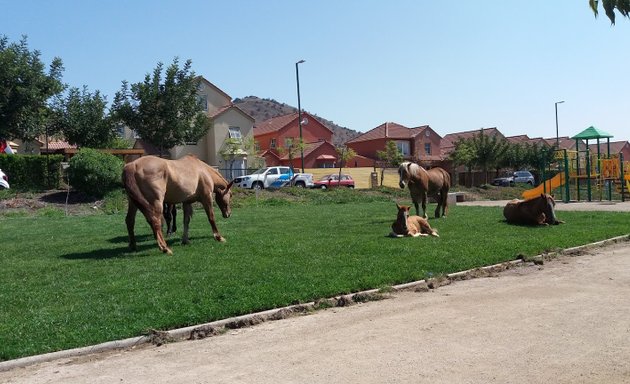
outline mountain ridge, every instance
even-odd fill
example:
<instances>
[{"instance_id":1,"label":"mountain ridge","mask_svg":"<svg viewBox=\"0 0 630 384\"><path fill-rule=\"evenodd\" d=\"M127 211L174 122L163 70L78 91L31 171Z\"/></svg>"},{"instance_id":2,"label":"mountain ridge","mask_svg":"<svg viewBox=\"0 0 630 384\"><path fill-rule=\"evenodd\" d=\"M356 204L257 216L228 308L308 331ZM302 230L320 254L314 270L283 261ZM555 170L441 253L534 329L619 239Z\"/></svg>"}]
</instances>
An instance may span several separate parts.
<instances>
[{"instance_id":1,"label":"mountain ridge","mask_svg":"<svg viewBox=\"0 0 630 384\"><path fill-rule=\"evenodd\" d=\"M255 119L255 125L272 118L298 112L297 108L285 103L281 103L273 99L265 99L254 96L245 96L247 97L233 99L233 103ZM362 133L349 128L340 126L332 121L321 117L314 113L306 111L316 118L333 132L333 145L340 146L346 142L362 134Z\"/></svg>"}]
</instances>

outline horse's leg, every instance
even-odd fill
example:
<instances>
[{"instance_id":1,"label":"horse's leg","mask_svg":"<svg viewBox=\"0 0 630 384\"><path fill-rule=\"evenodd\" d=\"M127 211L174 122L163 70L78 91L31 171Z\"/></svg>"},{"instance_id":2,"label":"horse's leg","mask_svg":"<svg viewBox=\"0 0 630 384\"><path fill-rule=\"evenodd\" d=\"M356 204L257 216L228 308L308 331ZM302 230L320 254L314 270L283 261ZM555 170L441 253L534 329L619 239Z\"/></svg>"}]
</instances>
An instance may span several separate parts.
<instances>
[{"instance_id":1,"label":"horse's leg","mask_svg":"<svg viewBox=\"0 0 630 384\"><path fill-rule=\"evenodd\" d=\"M167 231L166 232L166 236L169 237L174 232L173 228L174 224L173 225L174 221L172 211L174 207L174 206L164 202L163 207L163 214L166 224Z\"/></svg>"},{"instance_id":2,"label":"horse's leg","mask_svg":"<svg viewBox=\"0 0 630 384\"><path fill-rule=\"evenodd\" d=\"M163 202L159 201L155 201L152 205L147 212L143 212L147 221L151 227L159 248L162 252L167 254L172 255L172 251L168 246L164 238L162 230Z\"/></svg>"},{"instance_id":3,"label":"horse's leg","mask_svg":"<svg viewBox=\"0 0 630 384\"><path fill-rule=\"evenodd\" d=\"M182 209L184 214L184 217L183 221L184 225L184 229L182 239L182 244L188 244L190 243L189 238L189 225L193 211L192 206L190 203L183 203Z\"/></svg>"},{"instance_id":4,"label":"horse's leg","mask_svg":"<svg viewBox=\"0 0 630 384\"><path fill-rule=\"evenodd\" d=\"M128 206L128 210L126 218L126 222L128 233L129 244L129 248L133 251L137 251L135 235L134 233L135 221L136 214L138 209L136 205L129 198Z\"/></svg>"},{"instance_id":5,"label":"horse's leg","mask_svg":"<svg viewBox=\"0 0 630 384\"><path fill-rule=\"evenodd\" d=\"M427 192L425 191L421 191L420 196L421 194L421 201L423 214L422 217L426 219L428 216L426 212L427 196Z\"/></svg>"},{"instance_id":6,"label":"horse's leg","mask_svg":"<svg viewBox=\"0 0 630 384\"><path fill-rule=\"evenodd\" d=\"M209 201L203 201L202 203L207 216L212 228L214 237L217 241L221 242L225 242L226 240L220 234L217 228L216 224L213 209L212 202L211 200Z\"/></svg>"},{"instance_id":7,"label":"horse's leg","mask_svg":"<svg viewBox=\"0 0 630 384\"><path fill-rule=\"evenodd\" d=\"M436 208L434 214L435 214L435 218L440 218L440 209L443 203L442 201L443 199L443 194L442 192L438 192L436 195L436 201L437 203Z\"/></svg>"},{"instance_id":8,"label":"horse's leg","mask_svg":"<svg viewBox=\"0 0 630 384\"><path fill-rule=\"evenodd\" d=\"M175 204L171 204L171 209L169 209L171 214L172 220L171 233L173 233L177 231L176 219L177 217L177 205Z\"/></svg>"}]
</instances>

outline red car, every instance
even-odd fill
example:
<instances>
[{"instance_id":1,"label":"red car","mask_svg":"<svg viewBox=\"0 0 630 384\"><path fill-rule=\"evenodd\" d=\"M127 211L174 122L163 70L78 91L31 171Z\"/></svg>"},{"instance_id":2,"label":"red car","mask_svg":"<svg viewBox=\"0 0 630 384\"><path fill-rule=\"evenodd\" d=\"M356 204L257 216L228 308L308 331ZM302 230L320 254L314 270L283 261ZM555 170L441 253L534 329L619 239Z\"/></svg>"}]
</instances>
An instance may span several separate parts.
<instances>
[{"instance_id":1,"label":"red car","mask_svg":"<svg viewBox=\"0 0 630 384\"><path fill-rule=\"evenodd\" d=\"M325 189L331 187L344 186L350 188L355 188L355 183L353 179L352 179L350 175L342 174L341 176L341 180L339 180L339 174L330 174L324 176L319 180L314 182L314 188L318 188Z\"/></svg>"}]
</instances>

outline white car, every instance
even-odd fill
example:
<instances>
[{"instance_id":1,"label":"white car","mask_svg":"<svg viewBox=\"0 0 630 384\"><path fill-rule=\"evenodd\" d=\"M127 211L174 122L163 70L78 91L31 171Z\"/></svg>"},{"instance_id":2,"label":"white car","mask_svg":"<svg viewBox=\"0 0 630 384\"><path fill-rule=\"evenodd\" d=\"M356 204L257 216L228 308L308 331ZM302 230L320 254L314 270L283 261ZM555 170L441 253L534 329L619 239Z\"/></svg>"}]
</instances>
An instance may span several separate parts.
<instances>
[{"instance_id":1,"label":"white car","mask_svg":"<svg viewBox=\"0 0 630 384\"><path fill-rule=\"evenodd\" d=\"M250 175L238 177L234 179L234 185L242 188L253 189L278 188L289 185L293 185L297 187L306 188L311 188L313 185L312 174L302 173L294 173L290 167L286 166L273 166L260 169Z\"/></svg>"},{"instance_id":2,"label":"white car","mask_svg":"<svg viewBox=\"0 0 630 384\"><path fill-rule=\"evenodd\" d=\"M8 181L8 177L0 168L0 189L9 189L10 187Z\"/></svg>"}]
</instances>

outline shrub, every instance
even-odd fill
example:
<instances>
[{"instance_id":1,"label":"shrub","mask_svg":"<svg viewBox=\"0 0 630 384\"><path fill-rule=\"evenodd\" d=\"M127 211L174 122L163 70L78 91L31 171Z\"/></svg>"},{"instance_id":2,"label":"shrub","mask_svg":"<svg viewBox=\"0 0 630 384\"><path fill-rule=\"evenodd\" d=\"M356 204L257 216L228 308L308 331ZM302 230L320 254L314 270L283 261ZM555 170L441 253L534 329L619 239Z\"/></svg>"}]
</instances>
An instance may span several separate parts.
<instances>
[{"instance_id":1,"label":"shrub","mask_svg":"<svg viewBox=\"0 0 630 384\"><path fill-rule=\"evenodd\" d=\"M122 161L113 155L101 152L93 149L86 148L80 150L70 161L70 166L68 169L68 176L70 184L77 190L94 197L102 197L108 192L114 189L121 187L121 177L123 165Z\"/></svg>"},{"instance_id":2,"label":"shrub","mask_svg":"<svg viewBox=\"0 0 630 384\"><path fill-rule=\"evenodd\" d=\"M0 157L0 167L9 177L9 181L12 189L20 191L37 190L42 190L54 188L58 188L60 183L60 172L63 156L59 155L51 155L47 156L35 155L6 155L2 154Z\"/></svg>"}]
</instances>

